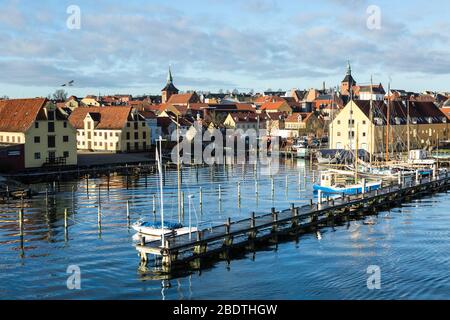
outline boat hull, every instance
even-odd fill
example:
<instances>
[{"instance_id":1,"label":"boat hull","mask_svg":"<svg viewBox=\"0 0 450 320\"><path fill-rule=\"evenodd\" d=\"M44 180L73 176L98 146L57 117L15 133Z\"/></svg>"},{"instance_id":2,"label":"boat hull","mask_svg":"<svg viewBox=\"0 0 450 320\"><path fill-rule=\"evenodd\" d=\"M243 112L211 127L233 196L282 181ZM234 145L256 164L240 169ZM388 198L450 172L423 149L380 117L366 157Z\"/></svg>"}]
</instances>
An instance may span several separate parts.
<instances>
[{"instance_id":1,"label":"boat hull","mask_svg":"<svg viewBox=\"0 0 450 320\"><path fill-rule=\"evenodd\" d=\"M353 195L357 194L362 193L363 187L362 185L357 185L345 187L331 187L321 186L317 184L314 184L313 187L314 192L316 192L321 191L322 193L329 194L338 194ZM365 191L366 192L368 192L382 188L381 187L381 182L375 182L377 183L372 183L366 184Z\"/></svg>"}]
</instances>

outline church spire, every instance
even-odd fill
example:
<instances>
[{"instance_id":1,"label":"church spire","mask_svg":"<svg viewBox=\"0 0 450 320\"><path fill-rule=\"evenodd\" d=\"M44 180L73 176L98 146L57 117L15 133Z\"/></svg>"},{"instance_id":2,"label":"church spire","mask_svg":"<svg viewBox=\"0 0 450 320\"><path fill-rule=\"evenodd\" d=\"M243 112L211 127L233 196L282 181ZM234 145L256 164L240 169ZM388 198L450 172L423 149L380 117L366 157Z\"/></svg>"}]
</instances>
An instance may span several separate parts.
<instances>
[{"instance_id":1,"label":"church spire","mask_svg":"<svg viewBox=\"0 0 450 320\"><path fill-rule=\"evenodd\" d=\"M351 76L351 71L352 73L350 62L348 59L347 63L348 61L347 71L347 75Z\"/></svg>"},{"instance_id":2,"label":"church spire","mask_svg":"<svg viewBox=\"0 0 450 320\"><path fill-rule=\"evenodd\" d=\"M169 66L169 68L167 78L167 84L173 84L173 79L171 71L171 66Z\"/></svg>"}]
</instances>

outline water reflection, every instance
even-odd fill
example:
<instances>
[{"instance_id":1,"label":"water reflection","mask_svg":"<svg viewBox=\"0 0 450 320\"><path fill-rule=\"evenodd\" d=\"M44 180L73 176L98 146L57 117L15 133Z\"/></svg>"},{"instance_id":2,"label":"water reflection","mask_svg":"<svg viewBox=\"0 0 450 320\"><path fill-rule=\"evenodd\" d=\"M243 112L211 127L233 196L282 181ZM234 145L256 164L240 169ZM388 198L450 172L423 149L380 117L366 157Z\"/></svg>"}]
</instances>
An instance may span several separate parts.
<instances>
[{"instance_id":1,"label":"water reflection","mask_svg":"<svg viewBox=\"0 0 450 320\"><path fill-rule=\"evenodd\" d=\"M214 289L218 281L228 298L240 298L238 291L246 289L246 298L271 298L270 294L260 295L267 289L263 283L270 283L272 289L281 292L279 298L318 298L320 294L308 296L306 292L335 292L323 298L342 298L339 282L334 282L334 291L324 282L329 272L335 274L358 273L369 263L384 265L393 273L385 277L407 277L415 279L428 272L429 284L422 284L422 298L433 296L432 286L449 286L449 280L444 279L431 267L449 248L448 228L450 224L439 212L446 209L450 203L445 195L438 200L427 199L404 205L400 210L380 213L378 217L357 221L346 221L309 235L297 236L265 248L259 248L230 256L210 264L203 261L193 262L192 269L170 276L158 274L153 268L138 269L139 261L133 245L131 223L144 216L153 219L159 219L159 201L156 175L126 176L117 175L84 178L77 181L62 181L59 186L40 184L32 186L40 196L0 204L0 240L1 256L0 291L10 298L72 297L65 286L67 264L80 264L86 290L84 298L109 298L113 293L115 298L187 299L198 298L225 298ZM187 195L195 195L192 205L199 221L210 225L224 222L228 216L237 219L249 217L253 210L257 215L269 212L271 207L284 210L292 203L299 205L307 203L312 195L311 183L313 174L307 161L288 161L280 166L280 173L269 176L267 168L259 168L255 173L254 166L218 166L206 168L184 168L182 174L185 210L189 209ZM168 219L177 219L177 173L169 170L165 176L165 206ZM349 297L365 297L364 286L344 281ZM397 281L390 291L379 293L380 297L395 297L395 290L407 290L409 284ZM18 210L24 208L23 236L19 235ZM414 261L411 245L420 253L426 263ZM298 269L309 276L313 281L297 277ZM201 186L203 194L203 205L199 206L199 190ZM170 281L171 286L162 286L163 281ZM186 211L182 222L187 223L188 215ZM408 265L399 264L401 260L408 261ZM65 210L67 210L67 228L65 224ZM240 181L240 202L237 190ZM276 268L284 272L271 272ZM155 208L152 201L156 195ZM296 289L302 287L311 291Z\"/></svg>"}]
</instances>

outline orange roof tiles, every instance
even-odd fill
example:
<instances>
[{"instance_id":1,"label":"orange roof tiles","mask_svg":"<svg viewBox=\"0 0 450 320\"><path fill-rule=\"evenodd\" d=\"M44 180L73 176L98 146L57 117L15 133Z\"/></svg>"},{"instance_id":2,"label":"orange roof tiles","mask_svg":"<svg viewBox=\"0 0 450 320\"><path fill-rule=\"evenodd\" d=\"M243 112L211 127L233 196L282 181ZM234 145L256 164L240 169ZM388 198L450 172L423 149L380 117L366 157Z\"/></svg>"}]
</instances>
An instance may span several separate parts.
<instances>
[{"instance_id":1,"label":"orange roof tiles","mask_svg":"<svg viewBox=\"0 0 450 320\"><path fill-rule=\"evenodd\" d=\"M80 129L84 127L84 120L89 112L98 122L95 129L102 129L119 130L125 127L131 112L133 108L129 107L116 106L114 107L83 107L77 108L70 114L69 121L76 129Z\"/></svg>"},{"instance_id":2,"label":"orange roof tiles","mask_svg":"<svg viewBox=\"0 0 450 320\"><path fill-rule=\"evenodd\" d=\"M269 102L264 103L261 107L261 110L279 110L283 105L287 104L285 100L281 100L283 101Z\"/></svg>"},{"instance_id":3,"label":"orange roof tiles","mask_svg":"<svg viewBox=\"0 0 450 320\"><path fill-rule=\"evenodd\" d=\"M48 101L44 98L37 98L33 99L20 99L0 100L0 131L7 132L26 132L31 127L35 120L41 117L46 118L43 112L43 108Z\"/></svg>"}]
</instances>

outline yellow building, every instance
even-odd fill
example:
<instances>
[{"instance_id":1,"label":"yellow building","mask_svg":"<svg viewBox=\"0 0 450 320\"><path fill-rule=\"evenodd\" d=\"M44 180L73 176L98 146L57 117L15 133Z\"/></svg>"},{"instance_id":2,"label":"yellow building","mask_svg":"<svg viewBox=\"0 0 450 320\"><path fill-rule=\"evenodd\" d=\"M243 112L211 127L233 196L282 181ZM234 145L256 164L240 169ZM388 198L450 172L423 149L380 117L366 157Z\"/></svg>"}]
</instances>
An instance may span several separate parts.
<instances>
[{"instance_id":1,"label":"yellow building","mask_svg":"<svg viewBox=\"0 0 450 320\"><path fill-rule=\"evenodd\" d=\"M250 129L257 130L258 128L258 116L260 116L253 113L243 113L237 112L239 113L229 113L225 120L224 120L223 124L226 129L234 129L238 130L241 129L245 131L246 130Z\"/></svg>"},{"instance_id":2,"label":"yellow building","mask_svg":"<svg viewBox=\"0 0 450 320\"><path fill-rule=\"evenodd\" d=\"M81 150L85 150L115 152L143 151L148 150L151 144L151 133L144 117L137 112L131 107L114 106L116 107L81 107L74 110L70 116L69 121L77 130L77 147Z\"/></svg>"},{"instance_id":3,"label":"yellow building","mask_svg":"<svg viewBox=\"0 0 450 320\"><path fill-rule=\"evenodd\" d=\"M285 129L290 130L297 131L297 135L309 135L311 134L321 138L324 132L324 124L323 120L318 118L312 111L308 113L294 113L285 119Z\"/></svg>"},{"instance_id":4,"label":"yellow building","mask_svg":"<svg viewBox=\"0 0 450 320\"><path fill-rule=\"evenodd\" d=\"M23 164L19 167L28 168L36 168L44 166L61 165L76 165L77 161L76 142L75 137L76 133L75 129L71 126L65 113L51 102L44 98L36 98L34 99L18 99L4 100L0 101L0 143L8 145L23 144Z\"/></svg>"},{"instance_id":5,"label":"yellow building","mask_svg":"<svg viewBox=\"0 0 450 320\"><path fill-rule=\"evenodd\" d=\"M355 100L350 102L345 106L331 123L329 127L330 139L330 148L337 149L355 149L358 141L358 148L363 149L373 154L385 154L387 144L389 152L399 152L408 150L408 143L410 149L422 149L436 146L439 140L448 140L448 122L446 117L433 102L401 101L373 101L372 106L370 101ZM389 127L387 125L389 118Z\"/></svg>"}]
</instances>

